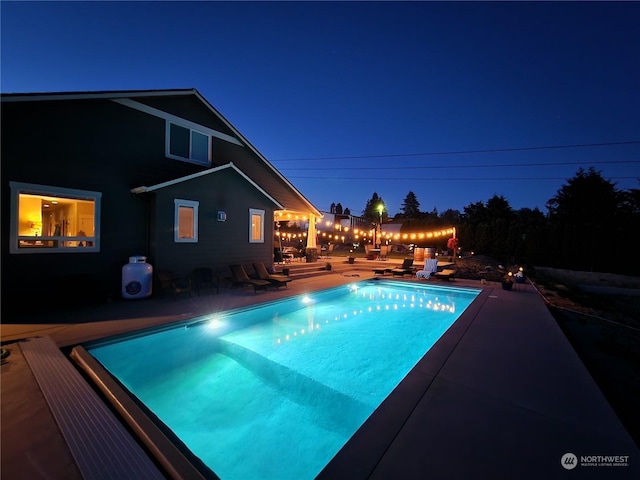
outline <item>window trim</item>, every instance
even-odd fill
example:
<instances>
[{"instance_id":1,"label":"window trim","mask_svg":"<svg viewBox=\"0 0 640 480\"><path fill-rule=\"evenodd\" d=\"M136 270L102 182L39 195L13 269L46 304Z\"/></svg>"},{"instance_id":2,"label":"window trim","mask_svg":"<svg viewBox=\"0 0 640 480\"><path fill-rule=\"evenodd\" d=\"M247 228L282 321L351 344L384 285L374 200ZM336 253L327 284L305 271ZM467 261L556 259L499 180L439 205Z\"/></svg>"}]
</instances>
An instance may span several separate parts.
<instances>
[{"instance_id":1,"label":"window trim","mask_svg":"<svg viewBox=\"0 0 640 480\"><path fill-rule=\"evenodd\" d=\"M100 252L101 222L100 214L102 192L91 191L44 185L10 181L10 217L9 254L32 254L55 253L95 253ZM18 235L19 197L20 193L47 196L57 196L81 200L89 200L94 202L94 235L90 241L94 244L80 248L60 246L56 247L28 248L19 248L19 241L27 237ZM60 241L77 241L78 237L44 237Z\"/></svg>"},{"instance_id":2,"label":"window trim","mask_svg":"<svg viewBox=\"0 0 640 480\"><path fill-rule=\"evenodd\" d=\"M249 208L249 243L265 243L265 210ZM260 216L261 220L261 230L259 239L253 239L253 229L252 227L253 223L253 218L254 214Z\"/></svg>"},{"instance_id":3,"label":"window trim","mask_svg":"<svg viewBox=\"0 0 640 480\"><path fill-rule=\"evenodd\" d=\"M198 236L199 202L185 199L174 199L174 243L198 243ZM193 228L194 238L179 238L179 207L189 207L194 209L194 223Z\"/></svg>"},{"instance_id":4,"label":"window trim","mask_svg":"<svg viewBox=\"0 0 640 480\"><path fill-rule=\"evenodd\" d=\"M212 158L212 136L208 133L181 122L167 119L165 121L165 154L167 158L183 161L200 165L211 166ZM185 157L171 153L171 126L172 124L185 129L189 131L189 157ZM196 159L192 157L193 147L193 134L194 132L203 136L207 137L207 159L205 160Z\"/></svg>"}]
</instances>

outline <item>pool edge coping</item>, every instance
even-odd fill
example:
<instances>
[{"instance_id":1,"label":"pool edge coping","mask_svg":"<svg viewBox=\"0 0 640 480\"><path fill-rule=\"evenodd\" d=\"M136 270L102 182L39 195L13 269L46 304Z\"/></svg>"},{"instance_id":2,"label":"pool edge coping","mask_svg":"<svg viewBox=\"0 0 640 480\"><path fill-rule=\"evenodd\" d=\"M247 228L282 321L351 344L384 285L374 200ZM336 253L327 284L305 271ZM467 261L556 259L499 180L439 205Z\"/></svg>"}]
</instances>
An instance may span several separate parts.
<instances>
[{"instance_id":1,"label":"pool edge coping","mask_svg":"<svg viewBox=\"0 0 640 480\"><path fill-rule=\"evenodd\" d=\"M69 356L84 373L89 377L93 385L106 397L106 401L117 411L121 419L135 434L138 439L172 479L215 480L219 480L218 476L211 470L206 474L194 464L194 460L188 458L158 426L142 408L133 400L132 396L121 387L98 361L88 353L84 347L80 345L73 348Z\"/></svg>"},{"instance_id":2,"label":"pool edge coping","mask_svg":"<svg viewBox=\"0 0 640 480\"><path fill-rule=\"evenodd\" d=\"M488 297L488 290L471 286L457 286L419 283L421 287L452 288L478 293L462 313L447 329L436 342L420 359L401 381L314 478L335 478L346 473L362 478L362 470L367 470L366 477L372 472L417 404L427 391L436 373L444 364L455 348L446 346L453 341L457 345ZM194 455L187 455L175 444L176 438L170 439L148 413L138 405L130 393L114 379L104 366L86 350L85 346L146 334L150 331L170 329L202 321L195 317L166 325L149 327L77 344L72 349L69 356L89 378L91 382L105 397L105 401L116 409L123 422L127 424L151 454L173 478L219 479L215 472ZM372 437L365 432L378 424L383 417L386 431L391 417L397 426L391 434L385 435L386 441L376 440L375 449L372 445ZM431 376L426 387L416 392L406 386L418 379L422 385L426 376ZM367 458L362 458L361 454L355 455L359 460L355 462L352 449L359 449L362 444ZM322 477L326 469L333 469L335 465L341 465L339 469L327 477ZM228 311L251 309L259 305L232 308ZM414 283L387 279L398 284ZM437 367L433 376L425 372ZM361 465L357 473L348 470ZM399 412L397 404L407 404ZM361 279L356 282L369 282L373 279ZM322 288L317 291L329 290L338 287ZM197 463L202 463L202 468L197 467ZM371 451L380 452L372 456ZM342 456L349 457L342 462Z\"/></svg>"},{"instance_id":3,"label":"pool edge coping","mask_svg":"<svg viewBox=\"0 0 640 480\"><path fill-rule=\"evenodd\" d=\"M439 372L452 354L476 318L490 295L490 289L482 289L472 302L416 364L403 379L375 410L315 478L319 480L329 480L337 478L368 478L372 473L405 424L420 401L425 396ZM475 290L472 286L467 290ZM388 422L391 417L394 422ZM380 435L382 430L385 435Z\"/></svg>"}]
</instances>

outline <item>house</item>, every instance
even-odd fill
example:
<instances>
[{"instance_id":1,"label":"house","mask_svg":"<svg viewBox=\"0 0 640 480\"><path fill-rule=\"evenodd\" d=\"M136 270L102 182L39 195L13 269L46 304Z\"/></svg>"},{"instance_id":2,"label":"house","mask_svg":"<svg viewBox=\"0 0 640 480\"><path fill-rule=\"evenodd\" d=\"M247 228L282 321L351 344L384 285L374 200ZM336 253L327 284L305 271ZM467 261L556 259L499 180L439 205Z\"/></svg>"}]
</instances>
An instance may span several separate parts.
<instances>
[{"instance_id":1,"label":"house","mask_svg":"<svg viewBox=\"0 0 640 480\"><path fill-rule=\"evenodd\" d=\"M145 256L155 270L170 270L177 275L189 275L195 267L207 266L226 274L230 263L273 262L274 244L274 220L279 217L317 219L322 214L195 89L173 90L113 91L28 94L5 94L1 95L2 215L2 297L3 320L27 310L102 301L120 296L122 268L132 256Z\"/></svg>"}]
</instances>

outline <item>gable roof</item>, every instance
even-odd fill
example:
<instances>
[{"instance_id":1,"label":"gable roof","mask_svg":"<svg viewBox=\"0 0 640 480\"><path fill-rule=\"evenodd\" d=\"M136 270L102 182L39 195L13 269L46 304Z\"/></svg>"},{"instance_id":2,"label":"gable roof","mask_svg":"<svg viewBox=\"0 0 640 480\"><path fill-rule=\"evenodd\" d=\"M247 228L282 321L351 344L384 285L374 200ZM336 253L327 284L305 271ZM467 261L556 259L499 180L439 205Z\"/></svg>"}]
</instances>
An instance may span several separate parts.
<instances>
[{"instance_id":1,"label":"gable roof","mask_svg":"<svg viewBox=\"0 0 640 480\"><path fill-rule=\"evenodd\" d=\"M207 175L214 174L225 170L230 169L236 172L252 185L279 208L284 208L279 202L253 181L232 163L212 168L192 174L152 186L142 186L131 189L131 192L135 194L146 193L151 192Z\"/></svg>"},{"instance_id":2,"label":"gable roof","mask_svg":"<svg viewBox=\"0 0 640 480\"><path fill-rule=\"evenodd\" d=\"M236 169L271 197L286 212L294 212L306 215L310 213L322 218L321 212L295 187L215 108L194 88L185 89L137 90L103 91L26 93L2 94L1 98L2 102L25 102L105 99L117 101L127 106L123 99L143 99L147 97L162 97L195 96L218 120L222 122L239 142L231 142L251 151L252 155L234 159L241 169ZM260 162L255 162L256 157ZM154 114L148 110L147 113Z\"/></svg>"}]
</instances>

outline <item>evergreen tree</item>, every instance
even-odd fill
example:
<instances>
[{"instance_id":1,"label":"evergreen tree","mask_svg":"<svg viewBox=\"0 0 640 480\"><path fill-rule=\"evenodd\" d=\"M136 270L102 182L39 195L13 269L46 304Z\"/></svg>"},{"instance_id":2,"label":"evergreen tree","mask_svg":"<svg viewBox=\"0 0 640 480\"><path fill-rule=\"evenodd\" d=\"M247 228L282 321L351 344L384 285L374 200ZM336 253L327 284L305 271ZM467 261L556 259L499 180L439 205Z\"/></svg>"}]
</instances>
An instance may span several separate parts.
<instances>
[{"instance_id":1,"label":"evergreen tree","mask_svg":"<svg viewBox=\"0 0 640 480\"><path fill-rule=\"evenodd\" d=\"M495 218L508 219L512 218L513 214L513 211L508 201L502 196L495 195L487 201L486 206L486 210L489 217L495 219Z\"/></svg>"},{"instance_id":2,"label":"evergreen tree","mask_svg":"<svg viewBox=\"0 0 640 480\"><path fill-rule=\"evenodd\" d=\"M458 210L450 209L446 209L440 216L443 226L458 226L461 224L462 216Z\"/></svg>"},{"instance_id":3,"label":"evergreen tree","mask_svg":"<svg viewBox=\"0 0 640 480\"><path fill-rule=\"evenodd\" d=\"M587 223L607 221L614 217L621 200L620 192L616 190L615 185L602 177L601 172L596 172L592 166L586 171L582 168L578 169L576 175L571 179L546 203L550 216L557 219L570 219L572 223Z\"/></svg>"},{"instance_id":4,"label":"evergreen tree","mask_svg":"<svg viewBox=\"0 0 640 480\"><path fill-rule=\"evenodd\" d=\"M620 224L620 212L618 208L622 205L624 196L615 188L615 184L603 178L601 173L591 167L585 171L582 167L547 203L551 231L558 235L552 238L556 265L566 268L589 270L600 270L606 268L608 261L600 253L607 243L615 247L614 236L615 230L625 230L626 226ZM616 254L623 254L619 250Z\"/></svg>"},{"instance_id":5,"label":"evergreen tree","mask_svg":"<svg viewBox=\"0 0 640 480\"><path fill-rule=\"evenodd\" d=\"M413 191L409 191L401 205L401 211L403 218L411 219L415 219L419 218L420 214L420 205L414 192Z\"/></svg>"},{"instance_id":6,"label":"evergreen tree","mask_svg":"<svg viewBox=\"0 0 640 480\"><path fill-rule=\"evenodd\" d=\"M384 218L388 218L388 213L386 207L382 198L378 196L377 192L374 192L371 199L367 200L366 206L362 213L364 218L374 224L380 223L380 207L382 207L382 212L383 220L384 222Z\"/></svg>"},{"instance_id":7,"label":"evergreen tree","mask_svg":"<svg viewBox=\"0 0 640 480\"><path fill-rule=\"evenodd\" d=\"M465 223L470 224L475 226L488 220L488 214L485 206L483 202L479 201L464 207L464 215Z\"/></svg>"}]
</instances>

